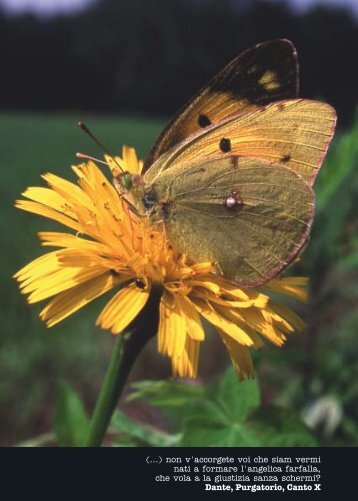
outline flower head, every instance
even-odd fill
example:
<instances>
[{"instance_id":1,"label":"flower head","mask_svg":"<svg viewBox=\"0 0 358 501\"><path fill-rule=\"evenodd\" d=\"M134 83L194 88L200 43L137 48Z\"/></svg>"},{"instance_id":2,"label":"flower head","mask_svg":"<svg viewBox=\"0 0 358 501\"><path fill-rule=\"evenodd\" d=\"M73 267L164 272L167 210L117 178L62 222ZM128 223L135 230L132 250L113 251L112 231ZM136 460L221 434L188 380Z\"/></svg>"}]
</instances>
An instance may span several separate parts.
<instances>
[{"instance_id":1,"label":"flower head","mask_svg":"<svg viewBox=\"0 0 358 501\"><path fill-rule=\"evenodd\" d=\"M274 301L265 293L247 288L240 288L216 273L213 263L192 263L186 255L178 253L167 241L161 225L151 226L148 221L135 215L95 163L90 162L72 167L79 180L77 185L49 173L43 176L49 187L30 187L22 194L26 199L15 202L18 208L50 218L69 228L71 232L42 232L38 234L43 246L57 249L40 256L20 270L15 276L20 283L21 292L28 295L29 303L50 299L39 315L49 328L113 288L116 292L98 316L97 325L116 334L122 332L145 307L154 288L162 293L159 308L158 351L171 357L173 373L183 377L196 378L200 344L206 338L202 323L203 317L214 326L221 337L241 378L251 377L253 370L250 348L261 348L264 338L281 347L290 332L303 329L304 324L295 313ZM308 281L304 278L283 278L271 280L265 288L290 295L302 300L306 298L305 286ZM141 164L132 148L123 147L123 158L105 158L114 174L119 167L134 174L140 174Z\"/></svg>"}]
</instances>

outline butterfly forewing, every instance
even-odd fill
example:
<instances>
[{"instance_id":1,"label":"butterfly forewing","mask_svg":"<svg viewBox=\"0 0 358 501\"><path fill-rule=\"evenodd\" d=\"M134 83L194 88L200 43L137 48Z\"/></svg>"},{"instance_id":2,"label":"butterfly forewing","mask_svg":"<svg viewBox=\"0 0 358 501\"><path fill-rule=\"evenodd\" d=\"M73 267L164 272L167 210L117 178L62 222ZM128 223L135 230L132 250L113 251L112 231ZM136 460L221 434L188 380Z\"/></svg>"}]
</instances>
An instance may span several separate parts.
<instances>
[{"instance_id":1,"label":"butterfly forewing","mask_svg":"<svg viewBox=\"0 0 358 501\"><path fill-rule=\"evenodd\" d=\"M164 172L155 185L158 195L164 203L164 222L168 238L176 248L186 253L196 261L214 261L225 277L245 286L257 286L266 282L289 264L300 251L307 239L313 215L313 195L310 187L293 171L256 159L232 156L214 159L194 165L183 164L177 168L175 174Z\"/></svg>"},{"instance_id":2,"label":"butterfly forewing","mask_svg":"<svg viewBox=\"0 0 358 501\"><path fill-rule=\"evenodd\" d=\"M273 103L259 107L253 111L236 115L209 127L205 130L190 137L164 154L152 167L147 174L148 178L154 179L165 170L175 167L181 163L195 162L201 159L213 157L220 155L237 155L258 158L278 164L276 168L287 167L300 174L308 183L312 184L321 165L334 131L336 116L334 109L328 105L322 102L299 99L292 99Z\"/></svg>"},{"instance_id":3,"label":"butterfly forewing","mask_svg":"<svg viewBox=\"0 0 358 501\"><path fill-rule=\"evenodd\" d=\"M289 40L273 40L258 45L246 51L233 60L223 69L187 103L169 123L160 136L148 155L143 170L143 174L154 161L166 151L190 135L241 111L253 109L258 105L263 105L273 101L296 97L298 90L298 74L296 50Z\"/></svg>"}]
</instances>

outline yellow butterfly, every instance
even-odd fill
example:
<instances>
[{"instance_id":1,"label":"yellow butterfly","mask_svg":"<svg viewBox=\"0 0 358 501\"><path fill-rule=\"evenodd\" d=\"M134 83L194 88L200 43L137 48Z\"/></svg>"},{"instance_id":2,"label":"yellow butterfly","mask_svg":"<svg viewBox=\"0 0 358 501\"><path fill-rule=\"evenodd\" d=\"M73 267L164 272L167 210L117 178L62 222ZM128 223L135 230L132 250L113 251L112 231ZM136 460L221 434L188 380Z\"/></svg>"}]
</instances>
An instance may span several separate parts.
<instances>
[{"instance_id":1,"label":"yellow butterfly","mask_svg":"<svg viewBox=\"0 0 358 501\"><path fill-rule=\"evenodd\" d=\"M325 103L297 98L298 84L297 52L289 40L274 40L257 45L234 59L186 104L165 128L152 148L144 164L141 177L122 172L115 180L116 186L135 208L138 214L148 216L152 222L162 221L169 240L177 250L187 253L194 261L211 261L217 263L218 270L228 278L243 286L258 286L269 280L291 263L307 241L314 214L314 196L311 187L324 158L335 128L336 116L334 109Z\"/></svg>"}]
</instances>

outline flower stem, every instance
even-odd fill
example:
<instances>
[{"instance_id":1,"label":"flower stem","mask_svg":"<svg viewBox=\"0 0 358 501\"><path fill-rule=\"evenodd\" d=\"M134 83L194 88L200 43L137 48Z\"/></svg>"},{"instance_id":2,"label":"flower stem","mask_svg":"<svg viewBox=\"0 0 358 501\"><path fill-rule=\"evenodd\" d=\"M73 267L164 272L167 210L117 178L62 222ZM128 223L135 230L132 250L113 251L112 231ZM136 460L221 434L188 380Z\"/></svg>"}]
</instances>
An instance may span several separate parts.
<instances>
[{"instance_id":1,"label":"flower stem","mask_svg":"<svg viewBox=\"0 0 358 501\"><path fill-rule=\"evenodd\" d=\"M158 295L154 293L150 297L146 306L128 328L128 332L117 335L110 361L105 375L90 424L87 439L85 445L88 447L97 447L101 445L112 416L130 372L137 357L148 340L156 334L158 322L158 309L159 299Z\"/></svg>"}]
</instances>

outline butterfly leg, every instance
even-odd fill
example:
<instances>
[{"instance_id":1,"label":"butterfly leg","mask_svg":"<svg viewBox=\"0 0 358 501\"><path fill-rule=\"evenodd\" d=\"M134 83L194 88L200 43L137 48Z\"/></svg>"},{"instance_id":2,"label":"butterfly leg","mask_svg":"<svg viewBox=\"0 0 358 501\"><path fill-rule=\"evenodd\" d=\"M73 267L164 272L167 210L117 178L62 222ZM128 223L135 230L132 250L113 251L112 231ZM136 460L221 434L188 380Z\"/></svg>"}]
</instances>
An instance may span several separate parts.
<instances>
[{"instance_id":1,"label":"butterfly leg","mask_svg":"<svg viewBox=\"0 0 358 501\"><path fill-rule=\"evenodd\" d=\"M155 225L162 225L162 230L166 241L168 241L168 239L166 231L165 223L164 219L161 219L156 221L152 224Z\"/></svg>"}]
</instances>

